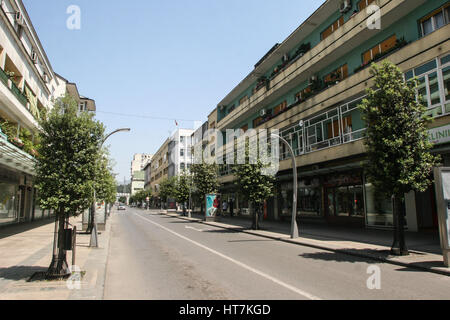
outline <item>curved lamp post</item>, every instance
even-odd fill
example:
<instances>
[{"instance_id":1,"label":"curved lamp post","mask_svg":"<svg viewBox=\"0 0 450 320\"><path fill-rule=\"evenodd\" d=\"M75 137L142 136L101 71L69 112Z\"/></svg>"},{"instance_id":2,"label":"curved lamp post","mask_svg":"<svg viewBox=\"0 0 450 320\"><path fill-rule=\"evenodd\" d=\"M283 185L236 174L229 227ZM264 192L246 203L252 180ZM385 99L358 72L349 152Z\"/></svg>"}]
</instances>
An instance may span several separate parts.
<instances>
[{"instance_id":1,"label":"curved lamp post","mask_svg":"<svg viewBox=\"0 0 450 320\"><path fill-rule=\"evenodd\" d=\"M299 233L297 224L296 220L297 210L297 169L295 157L295 155L291 146L286 140L278 135L274 134L271 134L271 136L277 138L283 142L286 146L288 149L290 153L292 158L293 174L293 205L291 227L291 239L294 239L299 237Z\"/></svg>"},{"instance_id":2,"label":"curved lamp post","mask_svg":"<svg viewBox=\"0 0 450 320\"><path fill-rule=\"evenodd\" d=\"M92 206L91 212L92 216L91 218L93 221L93 228L91 232L90 243L89 247L98 247L98 237L97 224L95 219L96 209L96 192L94 187L94 202ZM107 139L111 137L113 135L120 132L129 132L132 130L129 128L121 128L123 129L118 129L112 132L105 137L102 141L99 147L99 150L101 150L103 146Z\"/></svg>"}]
</instances>

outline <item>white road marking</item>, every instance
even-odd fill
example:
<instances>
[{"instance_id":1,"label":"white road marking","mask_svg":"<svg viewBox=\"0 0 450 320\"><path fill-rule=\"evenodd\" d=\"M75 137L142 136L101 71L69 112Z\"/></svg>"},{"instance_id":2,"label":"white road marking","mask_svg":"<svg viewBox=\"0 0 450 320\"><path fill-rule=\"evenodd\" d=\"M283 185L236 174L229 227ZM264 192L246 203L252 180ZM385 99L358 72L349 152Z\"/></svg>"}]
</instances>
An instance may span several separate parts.
<instances>
[{"instance_id":1,"label":"white road marking","mask_svg":"<svg viewBox=\"0 0 450 320\"><path fill-rule=\"evenodd\" d=\"M186 229L191 229L199 232L203 232L205 230L194 228L195 227L185 226Z\"/></svg>"},{"instance_id":2,"label":"white road marking","mask_svg":"<svg viewBox=\"0 0 450 320\"><path fill-rule=\"evenodd\" d=\"M191 243L212 253L237 265L260 276L265 278L283 287L311 300L323 300L318 297L304 291L275 278L265 273L247 265L223 254L217 251L203 245L182 235L171 230L159 224L139 215L135 213L136 216L164 230L178 237Z\"/></svg>"}]
</instances>

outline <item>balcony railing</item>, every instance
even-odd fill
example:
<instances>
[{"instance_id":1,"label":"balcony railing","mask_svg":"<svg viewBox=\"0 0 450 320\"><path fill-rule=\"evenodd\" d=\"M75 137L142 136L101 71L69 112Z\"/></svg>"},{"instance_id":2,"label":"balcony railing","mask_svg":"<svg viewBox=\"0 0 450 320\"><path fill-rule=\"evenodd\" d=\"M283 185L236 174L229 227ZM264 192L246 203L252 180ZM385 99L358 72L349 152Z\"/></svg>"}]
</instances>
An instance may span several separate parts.
<instances>
[{"instance_id":1,"label":"balcony railing","mask_svg":"<svg viewBox=\"0 0 450 320\"><path fill-rule=\"evenodd\" d=\"M27 98L20 90L13 81L12 83L11 90L12 92L16 97L22 105L26 107L28 102L28 100Z\"/></svg>"},{"instance_id":2,"label":"balcony railing","mask_svg":"<svg viewBox=\"0 0 450 320\"><path fill-rule=\"evenodd\" d=\"M3 69L0 68L0 79L6 86L8 83L9 78L8 76Z\"/></svg>"}]
</instances>

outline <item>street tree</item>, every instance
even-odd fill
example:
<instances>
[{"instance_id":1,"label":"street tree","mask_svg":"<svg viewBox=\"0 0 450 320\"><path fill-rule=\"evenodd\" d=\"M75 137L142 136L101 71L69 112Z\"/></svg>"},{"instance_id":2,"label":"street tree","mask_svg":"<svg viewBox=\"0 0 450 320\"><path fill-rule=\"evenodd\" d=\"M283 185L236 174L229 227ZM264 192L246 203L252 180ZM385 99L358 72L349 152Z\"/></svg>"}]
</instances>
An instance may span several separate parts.
<instances>
[{"instance_id":1,"label":"street tree","mask_svg":"<svg viewBox=\"0 0 450 320\"><path fill-rule=\"evenodd\" d=\"M97 178L94 182L94 187L96 190L96 201L103 202L105 205L105 207L115 202L116 198L117 183L113 174L113 169L111 164L111 160L107 157L108 153L104 150L104 155L98 159L97 164L97 171L98 169Z\"/></svg>"},{"instance_id":2,"label":"street tree","mask_svg":"<svg viewBox=\"0 0 450 320\"><path fill-rule=\"evenodd\" d=\"M264 202L274 195L274 176L264 174L263 172L266 167L259 158L254 165L248 162L248 157L246 163L233 166L233 171L236 178L236 185L240 195L241 195L251 204L252 224L252 229L256 230L260 230L259 222L259 218L263 211Z\"/></svg>"},{"instance_id":3,"label":"street tree","mask_svg":"<svg viewBox=\"0 0 450 320\"><path fill-rule=\"evenodd\" d=\"M182 173L182 174L177 177L175 188L175 197L177 202L182 204L183 210L183 214L185 217L186 213L186 204L189 200L191 192L192 182L192 177L189 173L185 172Z\"/></svg>"},{"instance_id":4,"label":"street tree","mask_svg":"<svg viewBox=\"0 0 450 320\"><path fill-rule=\"evenodd\" d=\"M176 177L170 177L162 180L160 184L159 194L162 203L167 203L168 200L176 196Z\"/></svg>"},{"instance_id":5,"label":"street tree","mask_svg":"<svg viewBox=\"0 0 450 320\"><path fill-rule=\"evenodd\" d=\"M98 145L103 138L104 126L99 122L94 120L91 113L82 113L78 115L78 102L72 97L67 95L58 99L46 118L42 118L39 123L42 129L39 134L40 144L37 150L39 154L36 165L36 185L39 192L41 208L52 210L56 213L55 230L55 235L52 260L47 273L48 277L62 277L70 274L66 259L65 236L66 223L71 215L78 216L90 207L94 199L93 191L99 172L97 162L101 155Z\"/></svg>"},{"instance_id":6,"label":"street tree","mask_svg":"<svg viewBox=\"0 0 450 320\"><path fill-rule=\"evenodd\" d=\"M220 185L218 178L218 166L215 164L209 164L204 162L199 164L193 164L191 167L191 171L193 178L193 183L195 186L196 194L200 196L201 202L201 214L203 215L204 211L204 207L206 195L210 194L214 194L218 192Z\"/></svg>"},{"instance_id":7,"label":"street tree","mask_svg":"<svg viewBox=\"0 0 450 320\"><path fill-rule=\"evenodd\" d=\"M126 204L127 200L128 199L124 196L123 196L118 199L119 203Z\"/></svg>"},{"instance_id":8,"label":"street tree","mask_svg":"<svg viewBox=\"0 0 450 320\"><path fill-rule=\"evenodd\" d=\"M431 154L432 145L429 141L427 125L431 119L426 113L426 109L421 98L417 99L417 79L406 82L400 69L389 61L383 61L381 65L373 64L371 72L374 78L374 88L368 89L366 97L360 106L363 115L363 119L367 125L367 138L365 142L369 161L365 169L369 180L378 192L392 198L393 202L394 230L394 241L391 252L396 255L409 255L405 240L404 230L405 222L401 201L405 194L413 190L420 192L425 191L432 182L431 176L432 168L438 164L440 158Z\"/></svg>"}]
</instances>

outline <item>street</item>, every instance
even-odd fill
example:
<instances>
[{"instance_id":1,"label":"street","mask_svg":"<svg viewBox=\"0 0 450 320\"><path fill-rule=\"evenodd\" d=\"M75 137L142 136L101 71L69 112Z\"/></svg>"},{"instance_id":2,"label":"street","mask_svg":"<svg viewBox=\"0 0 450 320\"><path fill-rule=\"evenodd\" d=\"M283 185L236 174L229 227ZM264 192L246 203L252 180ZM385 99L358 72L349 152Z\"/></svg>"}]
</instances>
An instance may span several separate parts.
<instances>
[{"instance_id":1,"label":"street","mask_svg":"<svg viewBox=\"0 0 450 320\"><path fill-rule=\"evenodd\" d=\"M450 277L416 270L385 263L377 263L367 258L363 258L305 247L191 222L164 215L160 215L158 211L149 211L127 208L127 210L114 213L111 220L112 226L108 260L106 268L104 299L185 300L268 300L365 299L448 299L450 295ZM381 289L369 289L367 283L370 276L368 268L374 265L381 269Z\"/></svg>"}]
</instances>

